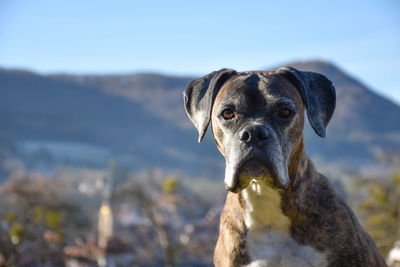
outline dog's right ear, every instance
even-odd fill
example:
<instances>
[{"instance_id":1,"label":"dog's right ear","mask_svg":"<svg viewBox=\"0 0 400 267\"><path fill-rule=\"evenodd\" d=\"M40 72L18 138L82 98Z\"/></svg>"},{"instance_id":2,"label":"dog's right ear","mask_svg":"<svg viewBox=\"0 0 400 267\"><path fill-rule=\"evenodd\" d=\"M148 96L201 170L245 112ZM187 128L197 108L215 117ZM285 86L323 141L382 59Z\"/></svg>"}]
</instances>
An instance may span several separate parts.
<instances>
[{"instance_id":1,"label":"dog's right ear","mask_svg":"<svg viewBox=\"0 0 400 267\"><path fill-rule=\"evenodd\" d=\"M185 109L190 119L197 129L199 133L198 143L200 143L204 137L211 118L212 107L216 96L224 83L230 78L238 72L230 69L221 69L221 70L213 72L203 77L194 80L189 84L184 93L184 101Z\"/></svg>"},{"instance_id":2,"label":"dog's right ear","mask_svg":"<svg viewBox=\"0 0 400 267\"><path fill-rule=\"evenodd\" d=\"M307 110L307 116L312 127L319 136L323 138L326 134L326 128L333 115L336 103L336 92L334 87L329 79L323 75L318 73L301 71L291 67L282 67L277 70L277 73L281 74L294 84L300 93Z\"/></svg>"}]
</instances>

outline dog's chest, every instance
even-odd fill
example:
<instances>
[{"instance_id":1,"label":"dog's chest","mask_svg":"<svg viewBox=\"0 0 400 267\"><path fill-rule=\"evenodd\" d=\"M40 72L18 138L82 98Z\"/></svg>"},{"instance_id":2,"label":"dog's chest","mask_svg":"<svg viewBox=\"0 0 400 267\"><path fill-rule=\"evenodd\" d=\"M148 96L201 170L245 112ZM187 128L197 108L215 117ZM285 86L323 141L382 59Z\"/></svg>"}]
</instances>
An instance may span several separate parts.
<instances>
[{"instance_id":1,"label":"dog's chest","mask_svg":"<svg viewBox=\"0 0 400 267\"><path fill-rule=\"evenodd\" d=\"M290 223L289 218L283 214L280 207L281 199L278 192L261 182L253 181L242 193L243 198L246 206L245 221L248 230L246 237L246 249L251 261L249 266L253 267L264 266L323 266L327 265L326 255L309 246L300 245L291 237L289 231Z\"/></svg>"}]
</instances>

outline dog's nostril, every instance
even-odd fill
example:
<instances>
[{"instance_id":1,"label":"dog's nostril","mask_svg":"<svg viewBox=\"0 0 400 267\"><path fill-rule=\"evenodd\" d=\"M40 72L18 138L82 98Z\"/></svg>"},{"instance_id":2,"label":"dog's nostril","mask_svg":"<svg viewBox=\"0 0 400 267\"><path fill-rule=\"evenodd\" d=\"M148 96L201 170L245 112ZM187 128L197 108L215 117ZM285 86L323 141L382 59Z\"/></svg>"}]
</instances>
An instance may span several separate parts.
<instances>
[{"instance_id":1,"label":"dog's nostril","mask_svg":"<svg viewBox=\"0 0 400 267\"><path fill-rule=\"evenodd\" d=\"M250 135L248 131L243 131L241 135L241 138L239 138L243 141L249 141L250 137Z\"/></svg>"},{"instance_id":2,"label":"dog's nostril","mask_svg":"<svg viewBox=\"0 0 400 267\"><path fill-rule=\"evenodd\" d=\"M263 140L268 138L266 131L265 131L262 129L261 129L257 132L257 136L259 140Z\"/></svg>"}]
</instances>

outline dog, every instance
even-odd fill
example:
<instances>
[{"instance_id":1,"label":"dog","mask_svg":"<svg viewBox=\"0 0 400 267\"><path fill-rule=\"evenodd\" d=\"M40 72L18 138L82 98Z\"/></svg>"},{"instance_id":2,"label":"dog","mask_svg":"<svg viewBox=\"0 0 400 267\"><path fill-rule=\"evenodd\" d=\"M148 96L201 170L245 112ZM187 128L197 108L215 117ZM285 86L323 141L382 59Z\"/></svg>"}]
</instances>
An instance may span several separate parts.
<instances>
[{"instance_id":1,"label":"dog","mask_svg":"<svg viewBox=\"0 0 400 267\"><path fill-rule=\"evenodd\" d=\"M226 202L220 218L220 231L214 254L214 266L386 266L385 261L372 239L363 229L352 211L345 202L335 191L326 178L318 172L306 154L303 132L305 112L314 131L321 137L326 137L326 128L335 110L336 96L335 89L330 80L321 74L301 71L291 67L285 67L272 71L257 71L239 72L229 69L222 69L192 81L184 91L184 105L188 116L199 132L199 143L203 138L211 121L213 137L219 150L225 158L226 164L224 184L228 192Z\"/></svg>"}]
</instances>

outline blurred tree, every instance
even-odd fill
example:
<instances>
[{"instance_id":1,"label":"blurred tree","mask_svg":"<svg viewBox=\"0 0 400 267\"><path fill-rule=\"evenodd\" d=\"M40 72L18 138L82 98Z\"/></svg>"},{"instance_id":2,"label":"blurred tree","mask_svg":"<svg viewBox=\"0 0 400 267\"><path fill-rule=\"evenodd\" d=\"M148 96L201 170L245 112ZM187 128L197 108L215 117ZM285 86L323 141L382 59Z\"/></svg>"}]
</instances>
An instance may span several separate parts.
<instances>
[{"instance_id":1,"label":"blurred tree","mask_svg":"<svg viewBox=\"0 0 400 267\"><path fill-rule=\"evenodd\" d=\"M376 241L377 245L385 256L389 252L396 240L400 240L400 172L396 164L393 168L392 178L390 182L385 183L380 180L379 182L368 186L368 196L359 206L360 215L365 218L364 225L367 231L372 237Z\"/></svg>"},{"instance_id":2,"label":"blurred tree","mask_svg":"<svg viewBox=\"0 0 400 267\"><path fill-rule=\"evenodd\" d=\"M67 236L71 239L81 236L88 230L88 219L81 213L78 205L66 195L66 187L63 182L56 179L52 180L48 180L40 175L31 175L20 173L19 175L15 175L6 183L0 186L0 252L5 261L6 266L17 265L32 266L38 264L49 264L52 266L63 266L63 247L66 241L63 237Z\"/></svg>"},{"instance_id":3,"label":"blurred tree","mask_svg":"<svg viewBox=\"0 0 400 267\"><path fill-rule=\"evenodd\" d=\"M114 210L122 210L117 207L125 207L125 211L130 209L137 219L129 225L124 225L115 232L122 231L128 234L128 226L132 231L129 240L133 245L136 263L140 266L212 266L212 260L213 246L209 246L210 242L215 244L218 230L218 219L219 207L214 207L214 199L208 198L208 202L201 199L198 194L189 187L185 186L177 174L171 176L157 170L144 171L137 174L118 186L113 194ZM145 238L146 242L142 242Z\"/></svg>"},{"instance_id":4,"label":"blurred tree","mask_svg":"<svg viewBox=\"0 0 400 267\"><path fill-rule=\"evenodd\" d=\"M145 181L145 183L137 181L126 181L114 194L114 198L123 198L129 196L139 203L141 211L151 224L151 225L156 237L156 251L152 245L153 240L148 239L147 244L143 244L143 248L147 247L147 253L152 255L153 261L162 263L164 266L171 267L176 265L176 253L179 245L175 242L174 235L168 224L171 223L166 217L163 208L160 207L159 197L165 194L174 194L177 186L177 180L170 176L163 180L161 185L156 182L157 178L160 174L156 171L151 172L145 172L140 175L139 180ZM160 247L163 255L156 255Z\"/></svg>"}]
</instances>

